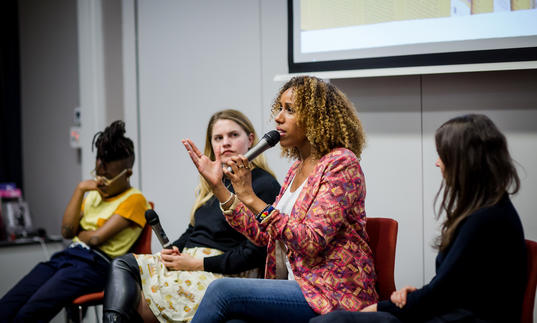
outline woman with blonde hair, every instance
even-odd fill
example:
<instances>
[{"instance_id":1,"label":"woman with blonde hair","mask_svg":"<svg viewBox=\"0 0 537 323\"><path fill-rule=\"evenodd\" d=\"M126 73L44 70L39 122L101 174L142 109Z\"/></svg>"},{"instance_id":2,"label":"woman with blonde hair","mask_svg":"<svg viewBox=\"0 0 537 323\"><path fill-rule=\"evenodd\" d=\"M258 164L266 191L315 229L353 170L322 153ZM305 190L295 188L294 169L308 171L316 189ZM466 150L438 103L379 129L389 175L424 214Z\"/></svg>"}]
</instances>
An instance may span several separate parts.
<instances>
[{"instance_id":1,"label":"woman with blonde hair","mask_svg":"<svg viewBox=\"0 0 537 323\"><path fill-rule=\"evenodd\" d=\"M198 150L192 141L185 139L184 144L197 169L207 181L221 204L228 223L258 246L267 246L265 279L225 279L212 282L192 322L223 322L234 319L256 322L306 322L312 317L338 309L356 311L377 301L375 288L376 274L365 228L366 222L364 202L366 193L363 174L359 162L365 139L361 123L353 106L343 93L334 86L315 77L302 76L292 79L283 86L274 102L272 109L284 155L296 160L289 170L281 191L274 204L266 203L252 190L250 164L244 156L234 156L227 163L233 171L225 169ZM234 193L220 183L223 175L230 179L234 189Z\"/></svg>"},{"instance_id":2,"label":"woman with blonde hair","mask_svg":"<svg viewBox=\"0 0 537 323\"><path fill-rule=\"evenodd\" d=\"M186 231L173 244L172 249L163 249L160 253L153 255L127 255L112 263L109 279L105 291L104 307L104 322L130 322L140 318L145 321L176 322L188 321L192 318L207 287L211 281L225 276L249 274L262 266L266 251L264 247L255 246L244 237L229 226L223 215L217 200L204 179L200 178L196 200L191 212L191 220ZM237 110L224 110L214 114L210 119L207 127L205 153L213 160L223 163L240 154L245 154L257 141L255 130L246 116ZM266 203L272 203L280 188L262 154L253 161L253 180L254 190ZM221 184L231 188L230 180L224 179Z\"/></svg>"}]
</instances>

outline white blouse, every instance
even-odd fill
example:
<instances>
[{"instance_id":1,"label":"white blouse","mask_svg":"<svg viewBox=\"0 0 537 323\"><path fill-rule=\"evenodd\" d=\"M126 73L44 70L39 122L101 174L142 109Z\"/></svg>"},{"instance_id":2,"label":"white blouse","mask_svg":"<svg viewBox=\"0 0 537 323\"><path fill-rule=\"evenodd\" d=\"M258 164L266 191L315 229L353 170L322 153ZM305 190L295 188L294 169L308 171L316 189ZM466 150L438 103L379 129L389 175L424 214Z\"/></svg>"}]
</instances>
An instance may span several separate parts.
<instances>
[{"instance_id":1,"label":"white blouse","mask_svg":"<svg viewBox=\"0 0 537 323\"><path fill-rule=\"evenodd\" d=\"M275 207L281 213L285 214L290 215L295 204L307 180L306 178L301 185L293 192L290 191L291 184L289 185ZM287 270L288 276L288 280L294 280L294 276L291 268L289 260L286 255L287 248L284 244L279 241L278 245L283 248L284 253L285 257L285 263Z\"/></svg>"}]
</instances>

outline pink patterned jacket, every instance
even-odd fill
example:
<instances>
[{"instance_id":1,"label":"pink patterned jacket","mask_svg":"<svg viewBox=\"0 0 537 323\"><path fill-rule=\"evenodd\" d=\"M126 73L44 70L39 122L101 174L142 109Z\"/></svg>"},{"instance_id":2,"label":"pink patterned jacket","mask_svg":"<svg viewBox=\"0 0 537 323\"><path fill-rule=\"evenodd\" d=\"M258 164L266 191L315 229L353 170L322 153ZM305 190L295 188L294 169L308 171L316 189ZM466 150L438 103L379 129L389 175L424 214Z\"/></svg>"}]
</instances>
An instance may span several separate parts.
<instances>
[{"instance_id":1,"label":"pink patterned jacket","mask_svg":"<svg viewBox=\"0 0 537 323\"><path fill-rule=\"evenodd\" d=\"M228 223L251 240L254 244L267 246L267 259L264 278L276 278L276 269L275 242L280 239L288 248L287 255L295 277L307 301L315 312L323 314L336 310L357 311L364 307L377 302L378 297L375 288L376 275L371 251L367 242L369 237L365 231L366 220L364 202L366 192L363 174L357 158L349 149L337 148L322 157L301 192L290 215L281 213L276 208L260 225L255 219L255 215L239 202L235 202L231 209L225 212ZM275 204L278 202L294 177L300 162L296 161L289 170Z\"/></svg>"}]
</instances>

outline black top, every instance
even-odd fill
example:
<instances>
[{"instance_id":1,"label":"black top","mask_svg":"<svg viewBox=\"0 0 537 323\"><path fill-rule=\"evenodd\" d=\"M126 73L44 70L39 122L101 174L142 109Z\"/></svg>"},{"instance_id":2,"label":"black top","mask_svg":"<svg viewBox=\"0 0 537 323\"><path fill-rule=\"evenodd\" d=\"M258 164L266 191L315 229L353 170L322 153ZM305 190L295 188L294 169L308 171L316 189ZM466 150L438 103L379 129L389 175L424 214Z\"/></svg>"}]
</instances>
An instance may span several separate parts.
<instances>
[{"instance_id":1,"label":"black top","mask_svg":"<svg viewBox=\"0 0 537 323\"><path fill-rule=\"evenodd\" d=\"M236 274L250 269L263 267L266 257L266 247L257 247L240 233L236 231L227 223L219 205L219 202L214 196L194 212L195 226L189 225L186 231L173 244L182 252L183 248L206 247L221 250L225 254L204 258L204 271L226 274ZM255 168L252 172L252 184L255 194L266 203L273 203L281 187L274 177L260 168ZM225 178L224 183L233 193L233 188L229 180Z\"/></svg>"},{"instance_id":2,"label":"black top","mask_svg":"<svg viewBox=\"0 0 537 323\"><path fill-rule=\"evenodd\" d=\"M461 222L455 233L455 238L447 249L439 253L436 259L436 275L427 285L407 295L407 304L400 310L390 300L378 303L378 311L389 312L406 322L421 322L457 310L470 311L476 318L494 322L519 322L526 281L526 251L523 231L520 219L507 194L494 206L480 209Z\"/></svg>"}]
</instances>

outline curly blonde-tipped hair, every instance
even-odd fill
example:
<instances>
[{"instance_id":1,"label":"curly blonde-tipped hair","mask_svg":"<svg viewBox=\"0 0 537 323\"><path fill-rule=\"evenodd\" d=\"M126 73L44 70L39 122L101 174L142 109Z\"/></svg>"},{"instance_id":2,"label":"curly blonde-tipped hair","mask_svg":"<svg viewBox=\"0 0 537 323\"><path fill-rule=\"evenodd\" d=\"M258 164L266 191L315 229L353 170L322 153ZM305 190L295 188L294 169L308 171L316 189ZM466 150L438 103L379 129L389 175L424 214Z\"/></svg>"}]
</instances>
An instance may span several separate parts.
<instances>
[{"instance_id":1,"label":"curly blonde-tipped hair","mask_svg":"<svg viewBox=\"0 0 537 323\"><path fill-rule=\"evenodd\" d=\"M273 118L281 109L280 98L285 91L291 88L293 89L293 107L297 114L297 124L305 130L305 136L312 146L312 152L315 157L320 158L335 148L342 147L349 149L359 158L365 145L365 136L361 122L358 117L354 106L344 93L331 84L315 77L307 76L301 76L293 78L282 87L272 106ZM282 155L291 158L300 158L297 147L283 148Z\"/></svg>"},{"instance_id":2,"label":"curly blonde-tipped hair","mask_svg":"<svg viewBox=\"0 0 537 323\"><path fill-rule=\"evenodd\" d=\"M252 123L242 112L232 109L219 111L212 115L207 126L205 147L204 150L204 154L214 161L216 157L211 142L214 124L219 120L230 120L236 123L245 131L247 135L252 134L254 135L253 146L257 145L258 138ZM191 212L191 224L194 225L194 217L195 211L211 198L213 194L208 184L204 178L200 175L200 182L196 190L196 199ZM269 167L263 154L261 154L251 162L254 166L262 169L274 176L274 174Z\"/></svg>"}]
</instances>

